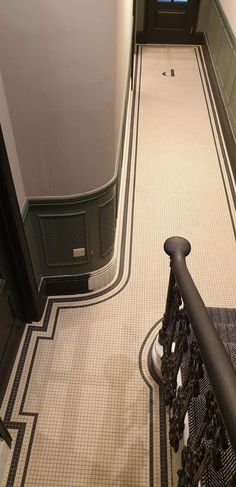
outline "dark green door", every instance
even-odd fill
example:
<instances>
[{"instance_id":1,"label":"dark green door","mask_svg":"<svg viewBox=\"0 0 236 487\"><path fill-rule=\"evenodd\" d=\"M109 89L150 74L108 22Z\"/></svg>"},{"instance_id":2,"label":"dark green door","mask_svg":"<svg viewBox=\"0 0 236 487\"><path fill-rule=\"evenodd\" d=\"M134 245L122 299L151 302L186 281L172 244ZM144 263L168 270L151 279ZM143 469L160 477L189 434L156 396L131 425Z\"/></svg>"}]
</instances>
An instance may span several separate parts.
<instances>
[{"instance_id":1,"label":"dark green door","mask_svg":"<svg viewBox=\"0 0 236 487\"><path fill-rule=\"evenodd\" d=\"M14 316L11 307L10 303L10 299L6 276L5 272L1 265L0 270L0 365L2 360L11 331L14 324Z\"/></svg>"},{"instance_id":2,"label":"dark green door","mask_svg":"<svg viewBox=\"0 0 236 487\"><path fill-rule=\"evenodd\" d=\"M19 316L19 307L20 305L16 287L15 286L14 277L13 273L4 241L4 227L0 216L0 222L1 226L0 231L0 383L0 400L1 402L2 391L6 388L3 386L7 383L10 370L14 361L16 350L17 352L17 343L19 342L24 324L16 317Z\"/></svg>"},{"instance_id":3,"label":"dark green door","mask_svg":"<svg viewBox=\"0 0 236 487\"><path fill-rule=\"evenodd\" d=\"M46 302L46 298L38 293L24 230L23 224L12 177L2 130L0 125L0 405L3 397L11 370L24 328L24 324L40 320Z\"/></svg>"},{"instance_id":4,"label":"dark green door","mask_svg":"<svg viewBox=\"0 0 236 487\"><path fill-rule=\"evenodd\" d=\"M147 43L192 43L194 31L196 25L199 2L199 0L148 0L147 25Z\"/></svg>"}]
</instances>

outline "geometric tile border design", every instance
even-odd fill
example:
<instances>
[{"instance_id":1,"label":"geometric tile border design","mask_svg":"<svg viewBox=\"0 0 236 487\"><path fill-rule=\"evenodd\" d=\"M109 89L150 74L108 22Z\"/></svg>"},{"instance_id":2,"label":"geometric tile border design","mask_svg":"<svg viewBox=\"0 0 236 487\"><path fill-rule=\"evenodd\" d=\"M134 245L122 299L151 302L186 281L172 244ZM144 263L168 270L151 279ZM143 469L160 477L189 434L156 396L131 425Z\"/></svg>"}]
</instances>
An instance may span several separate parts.
<instances>
[{"instance_id":1,"label":"geometric tile border design","mask_svg":"<svg viewBox=\"0 0 236 487\"><path fill-rule=\"evenodd\" d=\"M7 486L13 486L16 473L25 431L27 425L23 423L12 422L11 418L20 383L21 378L31 339L34 332L38 331L43 332L47 332L48 325L51 313L53 302L49 301L46 311L43 326L29 326L26 335L20 357L7 407L4 419L7 428L18 431L17 438L12 461L7 482ZM25 399L27 394L35 358L37 351L39 340L53 340L54 338L59 312L58 308L51 337L37 337L35 346L31 361L30 367L20 408L19 415L25 417L29 416L33 418L33 424L27 455L22 481L22 486L24 485L34 437L34 435L37 423L38 414L36 413L24 411L24 407Z\"/></svg>"},{"instance_id":2,"label":"geometric tile border design","mask_svg":"<svg viewBox=\"0 0 236 487\"><path fill-rule=\"evenodd\" d=\"M158 392L159 396L159 414L160 442L160 458L161 480L161 487L168 487L168 470L167 445L166 409L164 390L164 385L159 376L155 372L152 365L152 359L151 355L152 345L157 335L158 330L161 326L162 318L151 328L144 341L140 350L139 359L139 367L141 375L149 390L149 411L150 433L150 487L154 487L155 485L154 481L155 477L154 472L154 461L155 463L153 443L154 443L155 428L152 427L155 423L155 413L153 405L153 399L154 393L153 384L153 380L158 384L159 388ZM146 363L146 367L142 364Z\"/></svg>"}]
</instances>

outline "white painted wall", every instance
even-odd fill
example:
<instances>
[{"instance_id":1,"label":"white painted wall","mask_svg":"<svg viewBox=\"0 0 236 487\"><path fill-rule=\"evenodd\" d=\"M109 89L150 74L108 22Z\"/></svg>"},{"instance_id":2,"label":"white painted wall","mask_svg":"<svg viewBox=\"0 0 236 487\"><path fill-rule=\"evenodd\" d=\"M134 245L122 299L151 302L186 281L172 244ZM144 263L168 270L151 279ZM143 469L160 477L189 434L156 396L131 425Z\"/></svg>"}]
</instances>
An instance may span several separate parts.
<instances>
[{"instance_id":1,"label":"white painted wall","mask_svg":"<svg viewBox=\"0 0 236 487\"><path fill-rule=\"evenodd\" d=\"M36 0L22 0L18 2L9 0L0 4L0 64L19 158L27 196L42 196L65 195L81 193L100 187L111 179L114 173L115 155L115 119L116 27L116 0L104 0L89 2L85 0Z\"/></svg>"},{"instance_id":2,"label":"white painted wall","mask_svg":"<svg viewBox=\"0 0 236 487\"><path fill-rule=\"evenodd\" d=\"M26 198L25 192L17 151L10 118L6 98L2 79L1 72L0 75L0 122L7 150L10 165L15 187L19 205L21 210L23 206Z\"/></svg>"},{"instance_id":3,"label":"white painted wall","mask_svg":"<svg viewBox=\"0 0 236 487\"><path fill-rule=\"evenodd\" d=\"M9 0L0 4L0 65L18 154L27 197L34 196L59 196L82 193L98 188L108 182L114 176L117 145L126 83L132 32L132 0L103 0L92 2L85 0L40 0L36 2L25 0L18 2Z\"/></svg>"},{"instance_id":4,"label":"white painted wall","mask_svg":"<svg viewBox=\"0 0 236 487\"><path fill-rule=\"evenodd\" d=\"M115 130L115 139L117 144L120 129L121 119L127 81L127 74L129 69L130 55L130 51L132 40L133 18L133 0L116 0L117 4L116 21L116 62L115 85L115 99L116 103L115 108L116 121Z\"/></svg>"},{"instance_id":5,"label":"white painted wall","mask_svg":"<svg viewBox=\"0 0 236 487\"><path fill-rule=\"evenodd\" d=\"M236 38L236 0L220 0L220 3L222 7L226 17L231 27L233 33Z\"/></svg>"}]
</instances>

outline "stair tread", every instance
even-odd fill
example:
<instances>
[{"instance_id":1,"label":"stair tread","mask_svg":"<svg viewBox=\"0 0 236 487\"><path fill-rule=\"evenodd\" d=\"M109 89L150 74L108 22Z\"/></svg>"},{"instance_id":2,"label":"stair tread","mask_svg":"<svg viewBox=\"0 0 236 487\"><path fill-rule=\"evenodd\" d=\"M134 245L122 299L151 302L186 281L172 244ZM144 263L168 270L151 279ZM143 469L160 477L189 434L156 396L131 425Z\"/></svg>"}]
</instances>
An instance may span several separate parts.
<instances>
[{"instance_id":1,"label":"stair tread","mask_svg":"<svg viewBox=\"0 0 236 487\"><path fill-rule=\"evenodd\" d=\"M236 309L207 308L214 323L218 333L223 343L231 361L236 369ZM222 461L223 467L220 472L215 472L214 468L211 465L204 476L203 485L209 487L224 487L230 484L230 480L236 471L236 460L235 455L230 445L229 445L228 449L222 453ZM204 417L205 407L205 393L211 388L209 380L204 365L204 377L200 381L200 393L198 397L192 399L190 406L188 410L189 424L190 435L194 437L198 430ZM186 376L188 369L188 352L184 357L181 367L182 379ZM188 341L191 341L195 337L191 334Z\"/></svg>"}]
</instances>

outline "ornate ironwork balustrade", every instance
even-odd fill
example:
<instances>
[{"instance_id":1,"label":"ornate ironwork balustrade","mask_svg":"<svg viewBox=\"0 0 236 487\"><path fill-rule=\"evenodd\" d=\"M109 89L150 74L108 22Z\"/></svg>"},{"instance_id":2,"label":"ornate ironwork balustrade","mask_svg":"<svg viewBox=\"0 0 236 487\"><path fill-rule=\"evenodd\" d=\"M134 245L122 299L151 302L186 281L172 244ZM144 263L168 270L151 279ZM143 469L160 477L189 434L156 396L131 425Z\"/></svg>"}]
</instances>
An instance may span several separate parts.
<instances>
[{"instance_id":1,"label":"ornate ironwork balustrade","mask_svg":"<svg viewBox=\"0 0 236 487\"><path fill-rule=\"evenodd\" d=\"M229 443L236 453L236 372L229 358L206 308L187 268L185 259L191 250L190 244L186 239L179 237L172 237L165 242L164 249L170 257L170 275L166 307L161 329L158 336L159 343L163 348L163 353L161 359L161 374L165 387L165 396L166 404L170 409L170 420L169 437L170 443L175 452L179 451L179 446L184 434L187 413L191 403L199 397L201 385L206 373L209 379L209 388L205 393L205 412L197 432L193 438L190 434L181 454L182 464L178 472L178 487L196 487L211 464L216 471L222 469L222 452L228 449ZM235 477L231 484L236 486ZM177 380L181 375L182 381Z\"/></svg>"}]
</instances>

